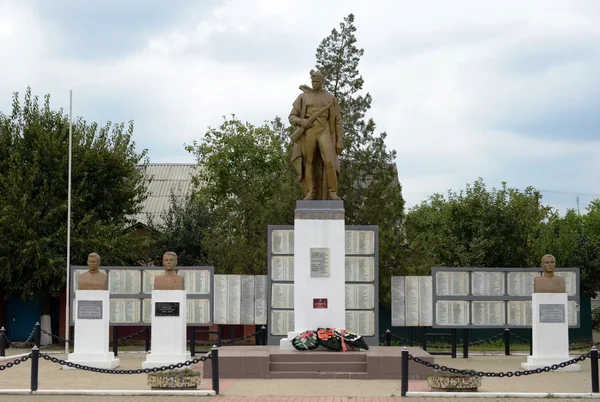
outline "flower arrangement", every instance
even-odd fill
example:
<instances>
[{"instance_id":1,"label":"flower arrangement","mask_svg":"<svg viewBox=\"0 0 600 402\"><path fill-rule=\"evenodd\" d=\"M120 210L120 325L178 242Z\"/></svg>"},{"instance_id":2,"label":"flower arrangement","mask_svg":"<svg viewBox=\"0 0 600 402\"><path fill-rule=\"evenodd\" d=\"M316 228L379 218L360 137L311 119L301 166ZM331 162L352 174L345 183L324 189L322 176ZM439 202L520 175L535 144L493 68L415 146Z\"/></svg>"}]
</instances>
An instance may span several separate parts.
<instances>
[{"instance_id":1,"label":"flower arrangement","mask_svg":"<svg viewBox=\"0 0 600 402\"><path fill-rule=\"evenodd\" d=\"M363 338L359 335L343 329L327 328L318 328L316 331L310 330L304 332L292 339L292 345L298 350L313 350L321 346L333 351L342 351L355 350L356 348L365 349L369 348Z\"/></svg>"}]
</instances>

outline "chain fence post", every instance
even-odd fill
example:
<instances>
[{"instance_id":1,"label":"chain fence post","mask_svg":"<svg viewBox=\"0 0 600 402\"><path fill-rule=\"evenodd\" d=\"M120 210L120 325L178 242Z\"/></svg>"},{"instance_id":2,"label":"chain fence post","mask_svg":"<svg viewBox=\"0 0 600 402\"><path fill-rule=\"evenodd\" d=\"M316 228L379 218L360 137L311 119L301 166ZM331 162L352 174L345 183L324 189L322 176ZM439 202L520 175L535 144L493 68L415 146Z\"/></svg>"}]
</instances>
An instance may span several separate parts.
<instances>
[{"instance_id":1,"label":"chain fence post","mask_svg":"<svg viewBox=\"0 0 600 402\"><path fill-rule=\"evenodd\" d=\"M150 349L151 331L151 327L146 327L145 330L145 350L147 353Z\"/></svg>"},{"instance_id":2,"label":"chain fence post","mask_svg":"<svg viewBox=\"0 0 600 402\"><path fill-rule=\"evenodd\" d=\"M31 359L31 384L30 384L32 392L38 390L38 386L39 364L39 355L40 351L37 345L32 348Z\"/></svg>"},{"instance_id":3,"label":"chain fence post","mask_svg":"<svg viewBox=\"0 0 600 402\"><path fill-rule=\"evenodd\" d=\"M262 341L261 345L267 345L267 329L265 325L264 324L261 328L261 341Z\"/></svg>"},{"instance_id":4,"label":"chain fence post","mask_svg":"<svg viewBox=\"0 0 600 402\"><path fill-rule=\"evenodd\" d=\"M6 329L3 327L1 327L0 330L0 357L5 357L6 339Z\"/></svg>"},{"instance_id":5,"label":"chain fence post","mask_svg":"<svg viewBox=\"0 0 600 402\"><path fill-rule=\"evenodd\" d=\"M451 356L454 360L457 356L457 330L456 328L452 328L451 331L451 341L452 339L451 351L452 355Z\"/></svg>"},{"instance_id":6,"label":"chain fence post","mask_svg":"<svg viewBox=\"0 0 600 402\"><path fill-rule=\"evenodd\" d=\"M506 356L510 356L510 336L511 338L510 329L505 327L503 335L504 339L504 344L505 354Z\"/></svg>"},{"instance_id":7,"label":"chain fence post","mask_svg":"<svg viewBox=\"0 0 600 402\"><path fill-rule=\"evenodd\" d=\"M463 358L468 358L469 338L469 330L468 328L464 328L463 331Z\"/></svg>"},{"instance_id":8,"label":"chain fence post","mask_svg":"<svg viewBox=\"0 0 600 402\"><path fill-rule=\"evenodd\" d=\"M401 397L405 397L408 390L409 374L408 370L409 364L408 350L405 346L401 353Z\"/></svg>"},{"instance_id":9,"label":"chain fence post","mask_svg":"<svg viewBox=\"0 0 600 402\"><path fill-rule=\"evenodd\" d=\"M592 389L592 393L599 393L600 391L598 372L598 351L596 347L597 346L593 346L590 353L591 369L591 377Z\"/></svg>"},{"instance_id":10,"label":"chain fence post","mask_svg":"<svg viewBox=\"0 0 600 402\"><path fill-rule=\"evenodd\" d=\"M230 326L230 330L231 344L232 346L235 345L235 337L236 333L235 329L235 325L231 325L233 326Z\"/></svg>"},{"instance_id":11,"label":"chain fence post","mask_svg":"<svg viewBox=\"0 0 600 402\"><path fill-rule=\"evenodd\" d=\"M211 351L212 374L212 387L215 392L216 395L219 395L219 370L218 353L219 353L218 349L216 345L213 345Z\"/></svg>"},{"instance_id":12,"label":"chain fence post","mask_svg":"<svg viewBox=\"0 0 600 402\"><path fill-rule=\"evenodd\" d=\"M388 328L385 333L385 345L387 346L391 346L391 332Z\"/></svg>"},{"instance_id":13,"label":"chain fence post","mask_svg":"<svg viewBox=\"0 0 600 402\"><path fill-rule=\"evenodd\" d=\"M222 341L222 326L223 325L219 324L217 326L217 346L220 347L221 347Z\"/></svg>"},{"instance_id":14,"label":"chain fence post","mask_svg":"<svg viewBox=\"0 0 600 402\"><path fill-rule=\"evenodd\" d=\"M34 327L34 341L37 347L39 348L41 345L41 326L39 322L36 322L35 326Z\"/></svg>"},{"instance_id":15,"label":"chain fence post","mask_svg":"<svg viewBox=\"0 0 600 402\"><path fill-rule=\"evenodd\" d=\"M118 326L114 325L113 326L113 352L115 357L119 356L118 355Z\"/></svg>"},{"instance_id":16,"label":"chain fence post","mask_svg":"<svg viewBox=\"0 0 600 402\"><path fill-rule=\"evenodd\" d=\"M190 336L190 352L192 357L195 356L196 352L195 350L196 336L196 329L194 326L190 326L190 331L191 329Z\"/></svg>"},{"instance_id":17,"label":"chain fence post","mask_svg":"<svg viewBox=\"0 0 600 402\"><path fill-rule=\"evenodd\" d=\"M533 356L533 342L534 342L532 330L531 328L530 333L530 340L531 338L530 345L530 355Z\"/></svg>"}]
</instances>

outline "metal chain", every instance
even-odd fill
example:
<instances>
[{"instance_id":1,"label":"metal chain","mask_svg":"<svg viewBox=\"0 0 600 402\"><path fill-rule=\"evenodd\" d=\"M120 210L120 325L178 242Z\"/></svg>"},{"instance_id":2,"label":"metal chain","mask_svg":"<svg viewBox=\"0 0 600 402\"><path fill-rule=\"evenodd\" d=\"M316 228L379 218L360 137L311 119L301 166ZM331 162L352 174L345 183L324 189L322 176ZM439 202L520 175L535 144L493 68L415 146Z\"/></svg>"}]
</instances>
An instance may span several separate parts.
<instances>
[{"instance_id":1,"label":"metal chain","mask_svg":"<svg viewBox=\"0 0 600 402\"><path fill-rule=\"evenodd\" d=\"M239 342L243 340L247 339L258 334L262 332L262 329L251 334L237 338L234 338L233 342ZM231 340L228 340L228 343L231 343Z\"/></svg>"},{"instance_id":2,"label":"metal chain","mask_svg":"<svg viewBox=\"0 0 600 402\"><path fill-rule=\"evenodd\" d=\"M520 371L510 372L486 372L470 370L465 370L457 369L429 362L413 356L411 355L408 356L409 360L413 360L415 362L434 369L435 370L446 371L454 373L469 375L475 375L481 377L511 377L515 376L517 377L527 375L536 374L557 370L582 361L591 356L591 352L588 352L570 360L549 366L546 366L542 368Z\"/></svg>"},{"instance_id":3,"label":"metal chain","mask_svg":"<svg viewBox=\"0 0 600 402\"><path fill-rule=\"evenodd\" d=\"M470 346L476 346L480 344L486 343L502 337L503 336L503 332L492 336L488 338L475 341L468 344ZM430 348L451 348L453 345L442 345L428 344L427 347ZM407 343L411 343L408 339L398 336L394 334L391 334L392 337L402 340ZM417 342L413 342L413 344L421 346L423 345L423 343ZM462 347L464 344L457 344L457 347Z\"/></svg>"},{"instance_id":4,"label":"metal chain","mask_svg":"<svg viewBox=\"0 0 600 402\"><path fill-rule=\"evenodd\" d=\"M212 358L210 353L204 356L183 362L166 366L152 368L132 370L123 370L105 369L93 367L77 364L59 359L40 352L40 357L53 363L77 369L101 373L112 374L145 374L158 372L177 369L177 368L181 368L202 362Z\"/></svg>"},{"instance_id":5,"label":"metal chain","mask_svg":"<svg viewBox=\"0 0 600 402\"><path fill-rule=\"evenodd\" d=\"M527 344L530 344L531 342L531 340L529 340L518 335L511 332L510 335L523 342Z\"/></svg>"},{"instance_id":6,"label":"metal chain","mask_svg":"<svg viewBox=\"0 0 600 402\"><path fill-rule=\"evenodd\" d=\"M32 342L35 335L35 324L30 334L27 339L23 342L11 342L5 335L5 339L10 343L12 348L29 348L32 346Z\"/></svg>"},{"instance_id":7,"label":"metal chain","mask_svg":"<svg viewBox=\"0 0 600 402\"><path fill-rule=\"evenodd\" d=\"M20 363L24 362L29 359L30 359L31 355L32 354L28 354L17 359L4 365L0 365L0 371L13 367L20 364Z\"/></svg>"},{"instance_id":8,"label":"metal chain","mask_svg":"<svg viewBox=\"0 0 600 402\"><path fill-rule=\"evenodd\" d=\"M61 337L48 332L42 329L41 328L41 332L42 332L47 335L48 335L57 340L63 342L70 344L74 343L73 342Z\"/></svg>"},{"instance_id":9,"label":"metal chain","mask_svg":"<svg viewBox=\"0 0 600 402\"><path fill-rule=\"evenodd\" d=\"M145 327L140 330L127 336L120 338L118 338L118 342L124 341L129 339L141 333L146 330L147 327Z\"/></svg>"}]
</instances>

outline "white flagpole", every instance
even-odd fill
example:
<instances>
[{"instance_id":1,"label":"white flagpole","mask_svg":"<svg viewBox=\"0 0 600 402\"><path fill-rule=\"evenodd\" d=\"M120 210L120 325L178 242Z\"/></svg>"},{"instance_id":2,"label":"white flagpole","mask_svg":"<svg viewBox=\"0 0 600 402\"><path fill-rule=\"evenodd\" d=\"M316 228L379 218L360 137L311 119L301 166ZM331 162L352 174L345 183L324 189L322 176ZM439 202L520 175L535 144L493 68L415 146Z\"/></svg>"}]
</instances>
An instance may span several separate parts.
<instances>
[{"instance_id":1,"label":"white flagpole","mask_svg":"<svg viewBox=\"0 0 600 402\"><path fill-rule=\"evenodd\" d=\"M65 353L69 353L70 346L68 340L69 340L70 324L70 249L70 240L71 218L71 181L72 159L72 90L70 90L69 119L69 137L68 160L68 205L67 228L67 250L66 283L66 289L65 330L65 338L68 342L65 342Z\"/></svg>"}]
</instances>

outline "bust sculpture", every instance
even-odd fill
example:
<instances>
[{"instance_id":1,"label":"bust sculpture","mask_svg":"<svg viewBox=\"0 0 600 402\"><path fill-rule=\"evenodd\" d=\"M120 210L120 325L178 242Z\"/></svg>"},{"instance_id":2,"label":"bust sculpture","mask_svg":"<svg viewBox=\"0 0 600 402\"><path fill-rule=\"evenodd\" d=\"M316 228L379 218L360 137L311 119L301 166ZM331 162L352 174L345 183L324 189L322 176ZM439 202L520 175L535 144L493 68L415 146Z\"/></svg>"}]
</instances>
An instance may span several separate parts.
<instances>
[{"instance_id":1,"label":"bust sculpture","mask_svg":"<svg viewBox=\"0 0 600 402\"><path fill-rule=\"evenodd\" d=\"M549 254L547 254L542 257L541 264L544 270L543 275L534 278L534 293L566 293L566 287L565 278L554 275L555 263L555 257Z\"/></svg>"},{"instance_id":2,"label":"bust sculpture","mask_svg":"<svg viewBox=\"0 0 600 402\"><path fill-rule=\"evenodd\" d=\"M78 285L78 289L83 290L108 290L108 281L107 274L103 272L99 271L100 260L100 256L96 253L90 253L88 256L88 272L83 273L79 276Z\"/></svg>"},{"instance_id":3,"label":"bust sculpture","mask_svg":"<svg viewBox=\"0 0 600 402\"><path fill-rule=\"evenodd\" d=\"M177 254L173 252L166 252L163 256L163 264L165 268L165 273L157 276L154 281L154 290L184 290L184 277L175 273L175 268L177 264Z\"/></svg>"}]
</instances>

